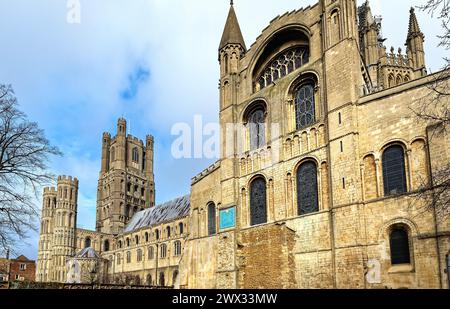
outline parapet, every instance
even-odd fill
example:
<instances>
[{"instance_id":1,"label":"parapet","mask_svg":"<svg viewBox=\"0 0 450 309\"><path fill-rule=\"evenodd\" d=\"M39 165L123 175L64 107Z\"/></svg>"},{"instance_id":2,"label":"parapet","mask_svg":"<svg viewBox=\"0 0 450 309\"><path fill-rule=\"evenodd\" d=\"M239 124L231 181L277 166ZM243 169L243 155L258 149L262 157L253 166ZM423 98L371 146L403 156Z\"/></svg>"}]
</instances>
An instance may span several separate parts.
<instances>
[{"instance_id":1,"label":"parapet","mask_svg":"<svg viewBox=\"0 0 450 309\"><path fill-rule=\"evenodd\" d=\"M58 177L58 185L62 184L73 185L78 186L78 182L79 182L77 178L72 178L74 177L70 176L63 175Z\"/></svg>"},{"instance_id":2,"label":"parapet","mask_svg":"<svg viewBox=\"0 0 450 309\"><path fill-rule=\"evenodd\" d=\"M44 190L43 194L46 195L57 195L57 189L54 187L45 187Z\"/></svg>"},{"instance_id":3,"label":"parapet","mask_svg":"<svg viewBox=\"0 0 450 309\"><path fill-rule=\"evenodd\" d=\"M198 182L215 171L219 168L220 168L220 161L217 161L212 165L191 179L191 183L192 185Z\"/></svg>"}]
</instances>

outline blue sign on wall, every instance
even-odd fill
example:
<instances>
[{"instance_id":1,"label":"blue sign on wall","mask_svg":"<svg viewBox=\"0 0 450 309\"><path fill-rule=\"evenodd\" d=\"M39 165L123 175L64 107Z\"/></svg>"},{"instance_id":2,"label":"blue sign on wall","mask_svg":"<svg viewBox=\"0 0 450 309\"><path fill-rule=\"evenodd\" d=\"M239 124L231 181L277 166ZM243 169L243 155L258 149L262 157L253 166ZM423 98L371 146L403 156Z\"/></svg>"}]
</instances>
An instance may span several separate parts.
<instances>
[{"instance_id":1,"label":"blue sign on wall","mask_svg":"<svg viewBox=\"0 0 450 309\"><path fill-rule=\"evenodd\" d=\"M235 207L233 207L229 208L220 210L220 230L223 230L233 228L235 227Z\"/></svg>"}]
</instances>

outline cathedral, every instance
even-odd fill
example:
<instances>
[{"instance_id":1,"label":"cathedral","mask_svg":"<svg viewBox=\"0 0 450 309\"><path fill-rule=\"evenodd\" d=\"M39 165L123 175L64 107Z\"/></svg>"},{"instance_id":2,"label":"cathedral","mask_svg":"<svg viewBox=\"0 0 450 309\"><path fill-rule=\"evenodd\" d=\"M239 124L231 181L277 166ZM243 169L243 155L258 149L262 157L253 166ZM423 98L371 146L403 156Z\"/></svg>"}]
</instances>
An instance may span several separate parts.
<instances>
[{"instance_id":1,"label":"cathedral","mask_svg":"<svg viewBox=\"0 0 450 309\"><path fill-rule=\"evenodd\" d=\"M274 18L249 48L244 41L233 3L231 4L218 52L220 68L220 97L221 155L218 161L193 178L190 194L155 206L154 139L149 134L144 141L127 134L125 119L118 119L116 137L104 132L102 140L102 156L97 195L96 231L77 229L77 206L78 179L60 175L56 188L44 188L36 280L42 282L93 283L223 289L236 288L356 288L360 289L405 288L450 288L450 218L428 207L427 200L418 198L416 193L432 184L436 173L450 162L450 143L448 134L432 134L439 123L419 121L411 116L411 111L431 102L433 95L430 89L440 75L427 73L424 49L425 36L421 31L415 12L411 8L405 50L384 47L381 17L373 15L368 0L358 8L356 0L320 0L315 5L285 13Z\"/></svg>"}]
</instances>

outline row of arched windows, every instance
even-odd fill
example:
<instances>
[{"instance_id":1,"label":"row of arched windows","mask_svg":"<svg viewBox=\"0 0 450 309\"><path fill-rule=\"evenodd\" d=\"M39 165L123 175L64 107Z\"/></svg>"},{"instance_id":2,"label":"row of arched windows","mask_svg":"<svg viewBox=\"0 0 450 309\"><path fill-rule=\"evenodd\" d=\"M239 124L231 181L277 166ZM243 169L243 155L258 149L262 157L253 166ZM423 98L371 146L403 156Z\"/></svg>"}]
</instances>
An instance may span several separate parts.
<instances>
[{"instance_id":1,"label":"row of arched windows","mask_svg":"<svg viewBox=\"0 0 450 309\"><path fill-rule=\"evenodd\" d=\"M407 73L405 76L400 75L402 74L398 74L395 76L394 74L390 74L388 78L388 84L389 88L408 82L412 79L410 77Z\"/></svg>"},{"instance_id":2,"label":"row of arched windows","mask_svg":"<svg viewBox=\"0 0 450 309\"><path fill-rule=\"evenodd\" d=\"M184 233L184 226L183 222L179 222L177 226L178 228L178 234L177 232L176 234L177 230L175 227L167 226L165 228L165 235L168 239L174 235L183 235ZM156 229L154 232L154 240L158 240L161 239L161 233L160 229ZM132 244L132 240L130 237L126 237L128 238L125 238L125 246L129 248ZM151 239L150 240L151 233L145 231L144 236L145 242L149 242ZM136 234L134 237L134 245L139 245L140 241L140 237ZM117 242L117 246L119 249L123 247L122 239Z\"/></svg>"},{"instance_id":3,"label":"row of arched windows","mask_svg":"<svg viewBox=\"0 0 450 309\"><path fill-rule=\"evenodd\" d=\"M295 117L296 129L299 130L313 125L316 121L316 83L311 79L305 80L296 87L294 91ZM267 110L266 105L262 102L258 101L251 104L247 109L244 115L247 124L249 137L250 150L256 150L262 148L266 143L266 132Z\"/></svg>"},{"instance_id":4,"label":"row of arched windows","mask_svg":"<svg viewBox=\"0 0 450 309\"><path fill-rule=\"evenodd\" d=\"M182 252L182 248L181 241L175 241L173 244L173 254L176 258L176 256L180 256ZM168 249L167 244L161 244L159 248L159 258L163 259L167 257L168 251ZM149 246L148 249L148 259L152 261L155 257L155 250L154 246ZM144 256L143 253L142 249L137 249L136 254L136 261L139 262L143 261ZM126 261L127 263L131 263L132 255L131 251L127 251L126 254ZM120 265L121 263L121 256L119 252L117 255L117 264Z\"/></svg>"},{"instance_id":5,"label":"row of arched windows","mask_svg":"<svg viewBox=\"0 0 450 309\"><path fill-rule=\"evenodd\" d=\"M296 175L297 195L297 213L299 216L314 213L319 211L318 167L315 161L311 160L305 160L297 169ZM385 149L382 156L382 170L385 196L402 194L407 192L407 185L405 163L405 152L402 146L394 144ZM267 180L262 176L257 176L252 179L249 186L250 192L250 224L255 225L262 224L267 222ZM213 209L208 209L209 222L208 229L209 235L215 233L215 206Z\"/></svg>"},{"instance_id":6,"label":"row of arched windows","mask_svg":"<svg viewBox=\"0 0 450 309\"><path fill-rule=\"evenodd\" d=\"M296 176L297 182L297 208L298 215L304 215L320 211L319 210L319 198L318 193L317 166L314 161L306 161L298 167ZM259 225L267 222L267 184L266 179L262 176L257 176L250 182L250 225Z\"/></svg>"}]
</instances>

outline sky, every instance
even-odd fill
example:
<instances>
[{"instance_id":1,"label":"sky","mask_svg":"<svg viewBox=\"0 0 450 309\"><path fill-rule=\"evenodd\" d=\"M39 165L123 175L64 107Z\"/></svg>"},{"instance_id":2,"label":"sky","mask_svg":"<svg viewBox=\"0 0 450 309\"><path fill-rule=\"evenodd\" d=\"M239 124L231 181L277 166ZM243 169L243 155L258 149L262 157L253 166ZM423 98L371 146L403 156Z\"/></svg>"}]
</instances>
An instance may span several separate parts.
<instances>
[{"instance_id":1,"label":"sky","mask_svg":"<svg viewBox=\"0 0 450 309\"><path fill-rule=\"evenodd\" d=\"M78 227L95 229L96 188L100 167L102 133L106 131L115 135L117 118L125 116L129 125L129 133L142 139L148 134L155 135L155 165L156 199L158 204L190 192L191 178L215 161L208 159L174 159L171 154L171 146L176 137L171 135L171 128L176 123L193 123L195 115L202 115L204 123L217 122L219 101L218 94L219 65L217 52L229 6L229 0L78 0L81 6L79 23L68 23L75 20L69 8L74 0L0 0L0 27L2 34L2 46L0 50L0 83L12 84L21 108L32 121L37 121L53 145L58 146L65 156L51 158L51 171L57 175L70 175L79 178ZM247 47L251 45L256 38L275 16L316 3L316 0L235 0L235 7ZM409 7L422 4L425 0L370 0L373 14L383 16L383 33L387 40L385 46L404 47L408 27ZM442 65L445 51L437 47L440 23L423 12L417 12L420 25L426 37L426 58L429 71L436 72ZM18 242L18 250L30 258L37 258L38 235L32 232L26 242Z\"/></svg>"}]
</instances>

